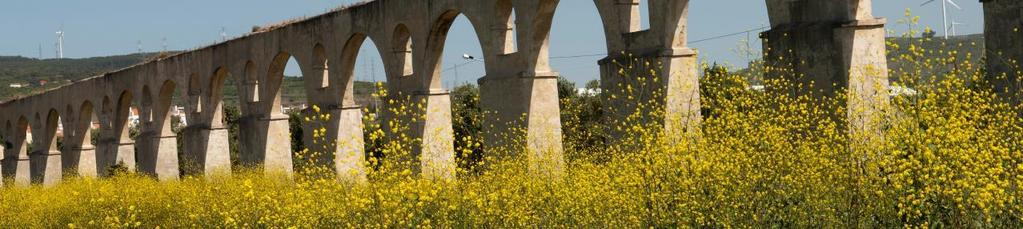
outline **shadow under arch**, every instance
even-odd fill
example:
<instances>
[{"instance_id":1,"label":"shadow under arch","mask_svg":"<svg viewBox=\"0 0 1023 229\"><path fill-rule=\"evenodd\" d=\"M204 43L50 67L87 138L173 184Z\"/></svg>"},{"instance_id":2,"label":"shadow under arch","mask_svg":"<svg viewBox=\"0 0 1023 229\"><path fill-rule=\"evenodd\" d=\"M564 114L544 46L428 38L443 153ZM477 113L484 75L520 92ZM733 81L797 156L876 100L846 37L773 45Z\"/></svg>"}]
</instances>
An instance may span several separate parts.
<instances>
[{"instance_id":1,"label":"shadow under arch","mask_svg":"<svg viewBox=\"0 0 1023 229\"><path fill-rule=\"evenodd\" d=\"M495 4L494 14L493 15L496 19L491 29L494 33L494 38L492 42L493 47L488 47L496 51L496 55L505 55L515 53L518 51L517 37L518 37L516 27L518 22L516 12L511 0L498 0Z\"/></svg>"},{"instance_id":2,"label":"shadow under arch","mask_svg":"<svg viewBox=\"0 0 1023 229\"><path fill-rule=\"evenodd\" d=\"M5 140L6 148L4 154L4 164L2 173L5 186L25 186L29 185L31 181L30 174L28 150L29 150L27 134L30 128L28 119L22 114L13 125L9 120L7 124Z\"/></svg>"},{"instance_id":3,"label":"shadow under arch","mask_svg":"<svg viewBox=\"0 0 1023 229\"><path fill-rule=\"evenodd\" d=\"M111 153L112 160L110 166L122 167L130 171L135 171L136 166L135 143L130 136L130 129L131 124L129 119L131 112L134 96L131 91L125 90L119 96L113 111L113 119L111 124L112 128L109 135L110 140L113 145Z\"/></svg>"},{"instance_id":4,"label":"shadow under arch","mask_svg":"<svg viewBox=\"0 0 1023 229\"><path fill-rule=\"evenodd\" d=\"M61 153L57 148L58 133L57 131L61 118L59 111L56 109L50 109L44 117L37 113L33 125L40 128L34 128L32 135L33 140L32 145L32 152L29 154L31 162L31 181L36 184L53 185L60 181L63 176L63 168L61 158Z\"/></svg>"},{"instance_id":5,"label":"shadow under arch","mask_svg":"<svg viewBox=\"0 0 1023 229\"><path fill-rule=\"evenodd\" d=\"M161 85L154 97L151 91L144 90L143 109L147 111L147 139L143 139L146 143L147 149L141 153L146 153L147 172L161 180L176 180L180 174L179 165L178 144L177 137L173 129L172 114L171 112L174 107L174 98L177 87L177 83L172 80L166 80Z\"/></svg>"},{"instance_id":6,"label":"shadow under arch","mask_svg":"<svg viewBox=\"0 0 1023 229\"><path fill-rule=\"evenodd\" d=\"M234 112L240 112L240 107L233 107L229 108L225 105L226 101L226 86L229 81L233 80L233 76L226 67L218 67L211 74L207 94L199 93L207 97L207 105L203 105L209 108L206 113L200 113L196 119L192 120L186 129L182 130L186 139L188 151L183 153L181 167L184 175L198 175L214 173L230 173L232 162L231 138L236 135L230 135L225 119L227 118L225 110L230 108Z\"/></svg>"},{"instance_id":7,"label":"shadow under arch","mask_svg":"<svg viewBox=\"0 0 1023 229\"><path fill-rule=\"evenodd\" d=\"M281 50L272 60L268 67L265 85L259 86L260 98L268 97L270 101L262 101L256 104L260 106L245 110L258 112L250 126L254 127L252 133L247 135L246 143L251 143L254 147L240 156L242 163L251 166L260 166L265 170L270 170L290 174L295 169L293 152L301 151L303 134L292 130L292 126L302 125L298 123L292 124L288 114L284 111L285 107L283 102L284 96L285 77L284 73L289 61L293 56L289 53ZM307 87L302 87L304 93Z\"/></svg>"},{"instance_id":8,"label":"shadow under arch","mask_svg":"<svg viewBox=\"0 0 1023 229\"><path fill-rule=\"evenodd\" d=\"M93 131L93 124L98 122L97 116L94 112L94 106L91 101L85 100L79 107L77 115L71 113L72 105L68 105L68 117L75 117L74 121L66 122L65 127L65 138L64 142L65 148L64 165L66 169L65 174L87 177L93 177L98 176L101 169L99 161L102 160L97 155L93 134L98 132ZM68 131L73 131L69 136Z\"/></svg>"},{"instance_id":9,"label":"shadow under arch","mask_svg":"<svg viewBox=\"0 0 1023 229\"><path fill-rule=\"evenodd\" d=\"M310 83L316 83L319 89L327 88L331 86L330 79L329 59L327 55L326 51L323 45L318 43L313 46L313 73L310 79L315 81Z\"/></svg>"}]
</instances>

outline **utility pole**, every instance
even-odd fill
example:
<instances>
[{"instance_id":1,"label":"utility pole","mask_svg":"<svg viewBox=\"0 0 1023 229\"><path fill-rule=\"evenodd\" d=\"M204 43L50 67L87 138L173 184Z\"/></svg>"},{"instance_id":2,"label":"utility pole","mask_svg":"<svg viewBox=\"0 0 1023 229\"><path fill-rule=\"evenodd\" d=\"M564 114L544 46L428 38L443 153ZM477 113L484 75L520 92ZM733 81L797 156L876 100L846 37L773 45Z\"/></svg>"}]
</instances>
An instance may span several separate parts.
<instances>
[{"instance_id":1,"label":"utility pole","mask_svg":"<svg viewBox=\"0 0 1023 229\"><path fill-rule=\"evenodd\" d=\"M227 40L227 36L226 27L222 27L221 33L220 33L222 40L222 41L226 41Z\"/></svg>"},{"instance_id":2,"label":"utility pole","mask_svg":"<svg viewBox=\"0 0 1023 229\"><path fill-rule=\"evenodd\" d=\"M453 67L455 79L452 83L450 87L452 90L456 87L459 81L459 76L458 69L459 65L457 64L453 66Z\"/></svg>"},{"instance_id":3,"label":"utility pole","mask_svg":"<svg viewBox=\"0 0 1023 229\"><path fill-rule=\"evenodd\" d=\"M376 76L375 73L375 61L371 59L370 60L371 67L370 70L372 81L373 94L377 94L378 93ZM372 99L374 106L375 107L379 108L379 99Z\"/></svg>"}]
</instances>

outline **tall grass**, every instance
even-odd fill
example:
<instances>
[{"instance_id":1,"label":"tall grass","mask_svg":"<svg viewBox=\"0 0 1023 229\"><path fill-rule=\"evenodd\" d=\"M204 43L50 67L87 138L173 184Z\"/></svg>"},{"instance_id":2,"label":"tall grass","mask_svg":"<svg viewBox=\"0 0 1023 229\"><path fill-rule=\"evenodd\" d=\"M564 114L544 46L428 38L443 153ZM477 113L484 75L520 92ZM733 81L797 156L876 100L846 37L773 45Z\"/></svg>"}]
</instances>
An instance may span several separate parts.
<instances>
[{"instance_id":1,"label":"tall grass","mask_svg":"<svg viewBox=\"0 0 1023 229\"><path fill-rule=\"evenodd\" d=\"M703 120L699 136L670 144L658 124L607 122L593 131L624 130L624 134L610 138L590 135L586 128L566 127L568 166L563 178L539 179L519 157L495 161L477 158L487 165L483 170L464 169L455 180L419 179L405 155L419 139L409 139L407 124L396 122L367 127L367 142L374 146L366 166L372 168L367 183L337 182L327 170L306 169L294 180L282 175L240 171L233 175L159 183L148 178L129 175L101 180L73 179L53 188L5 189L0 194L0 228L39 227L359 227L897 227L977 227L1010 228L1023 226L1023 130L1019 106L1011 105L987 83L979 64L957 61L955 52L938 59L921 60L927 50L915 50L897 58L916 62L916 67L893 70L894 83L916 91L893 97L882 121L878 140L855 146L846 121L845 96L823 97L792 92L803 86L782 80L764 80L764 90L755 90L746 79L759 78L760 71L709 71L701 80ZM391 117L418 113L419 105L391 100ZM463 141L458 149L470 155L477 143ZM954 66L953 70L932 74L929 69ZM567 106L564 112L577 112L583 105ZM581 123L585 118L568 119L567 126ZM307 150L300 155L319 155Z\"/></svg>"}]
</instances>

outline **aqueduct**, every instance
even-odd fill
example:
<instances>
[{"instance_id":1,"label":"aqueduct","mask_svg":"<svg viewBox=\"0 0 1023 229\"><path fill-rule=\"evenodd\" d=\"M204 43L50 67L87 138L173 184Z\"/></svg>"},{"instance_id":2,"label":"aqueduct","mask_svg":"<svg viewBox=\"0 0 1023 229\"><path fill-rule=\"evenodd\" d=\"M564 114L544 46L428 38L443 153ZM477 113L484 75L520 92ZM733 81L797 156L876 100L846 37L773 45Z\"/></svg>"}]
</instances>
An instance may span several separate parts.
<instances>
[{"instance_id":1,"label":"aqueduct","mask_svg":"<svg viewBox=\"0 0 1023 229\"><path fill-rule=\"evenodd\" d=\"M483 49L486 75L480 79L482 106L498 115L486 125L494 132L514 135L525 141L529 159L542 170L559 170L563 165L561 153L561 125L556 85L558 74L549 64L548 43L552 19L560 0L377 0L289 23L261 29L246 36L87 79L46 92L0 104L0 133L4 140L3 176L19 184L55 184L65 175L102 176L115 162L162 180L177 179L181 173L196 174L232 170L228 150L229 134L222 121L224 89L234 86L241 97L240 145L241 161L269 170L293 171L287 116L282 112L281 89L284 67L289 58L295 57L304 76L310 104L316 104L333 116L326 135L338 141L333 165L341 179L360 179L364 174L362 111L353 98L353 68L362 41L373 40L385 65L388 90L410 96L426 105L422 118L415 121L410 135L423 140L414 148L422 177L452 179L455 165L449 92L442 88L440 62L447 31L456 16L463 15L472 23ZM797 73L809 76L825 91L847 87L853 96L867 102L848 106L872 107L886 98L885 20L873 17L870 0L766 0L772 29L763 34L768 64L793 67ZM633 57L664 63L652 69L665 79L655 86L666 90L662 103L678 120L664 120L668 130L690 133L700 126L696 52L687 47L688 0L594 0L603 22L609 56L600 62L604 87L632 82L629 76L617 76L613 62ZM171 131L169 112L174 94L184 96L189 123L178 135ZM133 141L128 132L128 113L134 105L140 109L139 135ZM640 30L639 4L650 4L650 30ZM1021 17L1002 23L989 22L988 31L1011 31ZM1019 39L990 39L1020 54ZM503 120L521 120L526 132L511 132ZM1001 4L1016 11L1022 10L1015 0L987 0L988 4ZM59 121L64 128L62 147L57 148L55 132ZM176 138L184 141L179 159ZM1010 12L1002 7L988 11ZM25 139L31 129L31 146ZM179 164L198 165L179 169Z\"/></svg>"}]
</instances>

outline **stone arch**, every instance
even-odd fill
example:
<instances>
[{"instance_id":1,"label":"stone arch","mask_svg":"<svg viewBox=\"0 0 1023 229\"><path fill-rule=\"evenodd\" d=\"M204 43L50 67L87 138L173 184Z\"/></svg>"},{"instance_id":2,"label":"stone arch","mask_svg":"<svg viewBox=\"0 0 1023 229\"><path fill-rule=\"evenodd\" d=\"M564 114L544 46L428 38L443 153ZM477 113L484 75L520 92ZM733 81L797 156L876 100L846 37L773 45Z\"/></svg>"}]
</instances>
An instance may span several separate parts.
<instances>
[{"instance_id":1,"label":"stone arch","mask_svg":"<svg viewBox=\"0 0 1023 229\"><path fill-rule=\"evenodd\" d=\"M664 49L687 49L687 19L689 4L689 0L628 0L624 3L614 2L616 0L595 0L603 24L609 53L614 55L623 51L642 53ZM643 15L641 11L646 11L647 15Z\"/></svg>"},{"instance_id":2,"label":"stone arch","mask_svg":"<svg viewBox=\"0 0 1023 229\"><path fill-rule=\"evenodd\" d=\"M185 174L208 174L214 172L231 172L230 152L231 144L229 131L225 122L225 87L227 83L233 76L226 67L218 67L214 71L210 80L209 93L209 107L213 109L207 123L191 124L197 128L190 128L185 137L189 139L188 142L193 144L191 149L183 154L184 167L182 167ZM252 63L248 62L246 71L252 71ZM239 133L238 138L240 146L244 144ZM251 125L241 125L240 128L251 128ZM192 123L207 122L207 120L197 120ZM244 101L240 101L242 106L244 108ZM246 75L253 75L251 72Z\"/></svg>"},{"instance_id":3,"label":"stone arch","mask_svg":"<svg viewBox=\"0 0 1023 229\"><path fill-rule=\"evenodd\" d=\"M313 52L313 73L312 78L308 78L318 82L317 84L319 88L326 88L330 87L329 78L330 80L329 62L328 64L329 59L326 50L322 44L318 43L314 45Z\"/></svg>"},{"instance_id":4,"label":"stone arch","mask_svg":"<svg viewBox=\"0 0 1023 229\"><path fill-rule=\"evenodd\" d=\"M392 42L392 48L394 64L399 71L401 77L407 77L414 74L413 48L414 44L411 33L406 25L402 24L398 24L393 31ZM360 41L358 45L356 48L360 47L362 42ZM356 49L356 54L358 53Z\"/></svg>"},{"instance_id":5,"label":"stone arch","mask_svg":"<svg viewBox=\"0 0 1023 229\"><path fill-rule=\"evenodd\" d=\"M153 108L155 112L153 119L155 125L160 131L161 136L173 135L171 129L172 127L170 123L170 111L174 108L173 99L176 89L176 83L171 80L167 80L161 86Z\"/></svg>"},{"instance_id":6,"label":"stone arch","mask_svg":"<svg viewBox=\"0 0 1023 229\"><path fill-rule=\"evenodd\" d=\"M69 125L65 125L65 132L71 130L75 131L71 138L65 138L65 150L67 153L64 158L65 167L70 168L69 172L73 175L88 177L96 177L99 173L99 162L93 140L92 133L93 135L92 124L95 118L94 107L91 101L85 100L80 106L77 114L66 113L66 117L75 117L75 120Z\"/></svg>"},{"instance_id":7,"label":"stone arch","mask_svg":"<svg viewBox=\"0 0 1023 229\"><path fill-rule=\"evenodd\" d=\"M74 115L74 110L72 104L67 104L65 107L64 115L62 119L61 119L64 130L65 142L67 137L72 136L77 136L77 129L73 128L76 121L77 116Z\"/></svg>"},{"instance_id":8,"label":"stone arch","mask_svg":"<svg viewBox=\"0 0 1023 229\"><path fill-rule=\"evenodd\" d=\"M204 100L202 94L202 86L199 75L194 73L189 76L188 92L187 94L189 98L189 104L191 107L191 112L197 114L202 113L204 108Z\"/></svg>"},{"instance_id":9,"label":"stone arch","mask_svg":"<svg viewBox=\"0 0 1023 229\"><path fill-rule=\"evenodd\" d=\"M519 52L528 51L522 58L525 59L525 66L529 66L534 72L552 72L549 61L549 45L551 28L556 9L559 1L553 0L539 0L535 4L535 10L531 10L533 14L531 18L518 18L518 20L529 20L529 23L520 23L529 27L523 28L518 33L523 35L518 42L524 45L519 46ZM520 14L526 15L524 12Z\"/></svg>"},{"instance_id":10,"label":"stone arch","mask_svg":"<svg viewBox=\"0 0 1023 229\"><path fill-rule=\"evenodd\" d=\"M6 146L4 172L4 178L13 179L14 184L22 186L27 186L31 183L28 149L28 144L27 133L31 128L28 118L22 115L17 120L13 127L9 126L7 131L10 136L7 141L10 145Z\"/></svg>"},{"instance_id":11,"label":"stone arch","mask_svg":"<svg viewBox=\"0 0 1023 229\"><path fill-rule=\"evenodd\" d=\"M420 55L425 55L424 67L428 69L424 73L429 75L420 76L423 82L418 89L421 91L433 91L442 89L442 73L443 68L442 63L443 53L449 32L454 22L458 17L465 14L455 10L449 10L438 17L434 22L429 35L425 52ZM477 23L466 15L466 18L472 26L471 27L477 31L476 36L481 42L485 41L478 31Z\"/></svg>"},{"instance_id":12,"label":"stone arch","mask_svg":"<svg viewBox=\"0 0 1023 229\"><path fill-rule=\"evenodd\" d=\"M95 113L94 115L94 106L92 102L86 99L81 105L79 109L78 116L75 127L76 135L79 135L80 144L87 145L93 145L92 138L92 131L93 123L98 121Z\"/></svg>"},{"instance_id":13,"label":"stone arch","mask_svg":"<svg viewBox=\"0 0 1023 229\"><path fill-rule=\"evenodd\" d=\"M355 33L346 42L340 58L341 75L338 79L338 83L344 86L343 90L344 96L343 98L345 102L354 102L354 91L353 86L355 79L355 67L362 47L367 40L375 45L377 44L372 38L360 33ZM381 46L377 46L381 57L385 63L388 59L392 60L394 66L410 65L406 69L411 71L411 54L407 62L402 62L407 59L398 60L396 58L390 58L381 50ZM387 74L387 79L388 83L396 83L401 81L401 78L396 79L392 79L392 74ZM404 75L405 68L398 72L404 76L411 76L411 73ZM398 55L397 51L395 51L394 55Z\"/></svg>"},{"instance_id":14,"label":"stone arch","mask_svg":"<svg viewBox=\"0 0 1023 229\"><path fill-rule=\"evenodd\" d=\"M210 81L209 98L209 106L213 112L210 121L210 126L216 128L221 127L225 124L223 123L224 93L224 88L228 79L232 77L230 71L223 67L218 67L213 73Z\"/></svg>"},{"instance_id":15,"label":"stone arch","mask_svg":"<svg viewBox=\"0 0 1023 229\"><path fill-rule=\"evenodd\" d=\"M251 141L260 145L247 152L244 161L261 164L264 169L280 171L291 173L294 168L292 153L295 149L291 141L293 137L302 137L302 135L293 135L290 130L290 125L288 117L283 110L284 84L284 72L292 55L288 53L281 50L272 60L267 71L266 83L263 87L263 94L268 96L270 103L261 104L261 111L267 112L261 115L257 128L260 132L253 135Z\"/></svg>"},{"instance_id":16,"label":"stone arch","mask_svg":"<svg viewBox=\"0 0 1023 229\"><path fill-rule=\"evenodd\" d=\"M654 16L650 9L654 7L655 0L637 0L636 4L634 5L633 14L634 19L632 19L637 25L635 26L636 30L632 32L635 32L649 30L652 26L651 24L653 20L652 19Z\"/></svg>"},{"instance_id":17,"label":"stone arch","mask_svg":"<svg viewBox=\"0 0 1023 229\"><path fill-rule=\"evenodd\" d=\"M246 61L244 68L245 91L241 93L246 93L247 95L245 99L248 102L261 102L260 88L261 84L260 83L259 77L255 63L251 61Z\"/></svg>"},{"instance_id":18,"label":"stone arch","mask_svg":"<svg viewBox=\"0 0 1023 229\"><path fill-rule=\"evenodd\" d=\"M349 87L353 87L355 77L354 74L355 66L361 46L368 36L360 33L352 35L347 41L342 52L340 69L342 69L341 76L338 80L338 83L344 85L343 96L343 100L354 99L354 91Z\"/></svg>"},{"instance_id":19,"label":"stone arch","mask_svg":"<svg viewBox=\"0 0 1023 229\"><path fill-rule=\"evenodd\" d=\"M50 109L45 119L45 123L41 123L43 128L44 128L41 134L43 142L38 146L43 146L47 148L45 150L39 149L38 152L49 152L57 150L57 130L60 125L61 115L57 109ZM36 118L39 118L38 113Z\"/></svg>"},{"instance_id":20,"label":"stone arch","mask_svg":"<svg viewBox=\"0 0 1023 229\"><path fill-rule=\"evenodd\" d=\"M157 162L157 151L155 147L155 138L159 135L156 133L158 130L154 118L154 104L155 104L153 92L148 85L143 85L139 100L134 102L134 107L137 111L137 122L135 126L137 130L135 134L131 134L130 128L128 136L133 142L134 152L135 158L139 171L148 175L156 175L155 166ZM132 119L127 122L132 122ZM124 146L124 141L121 145Z\"/></svg>"},{"instance_id":21,"label":"stone arch","mask_svg":"<svg viewBox=\"0 0 1023 229\"><path fill-rule=\"evenodd\" d=\"M31 126L28 117L24 116L20 116L14 127L14 133L11 134L18 142L14 142L15 146L19 148L20 152L17 152L17 155L12 156L23 156L27 157L27 142L30 140L26 138L29 130L30 132Z\"/></svg>"},{"instance_id":22,"label":"stone arch","mask_svg":"<svg viewBox=\"0 0 1023 229\"><path fill-rule=\"evenodd\" d=\"M148 114L147 126L148 132L145 146L146 160L143 172L147 172L161 180L176 180L179 174L177 138L172 126L171 111L173 107L173 99L176 89L176 83L171 80L165 80L155 94L145 88L143 96L144 109ZM148 99L150 105L144 105Z\"/></svg>"},{"instance_id":23,"label":"stone arch","mask_svg":"<svg viewBox=\"0 0 1023 229\"><path fill-rule=\"evenodd\" d=\"M138 108L139 116L139 125L143 125L150 124L154 121L154 114L153 116L155 102L154 98L152 91L148 85L144 85L142 91L141 100Z\"/></svg>"},{"instance_id":24,"label":"stone arch","mask_svg":"<svg viewBox=\"0 0 1023 229\"><path fill-rule=\"evenodd\" d=\"M660 18L663 20L650 20L650 28L660 30L658 41L661 40L663 44L662 48L673 49L687 49L687 36L688 20L689 0L650 0L650 5L657 4L657 8L651 7L649 18Z\"/></svg>"},{"instance_id":25,"label":"stone arch","mask_svg":"<svg viewBox=\"0 0 1023 229\"><path fill-rule=\"evenodd\" d=\"M494 15L495 19L492 29L495 34L495 39L493 39L494 50L496 50L498 55L505 55L517 52L518 51L516 30L517 16L511 0L498 0L495 4Z\"/></svg>"},{"instance_id":26,"label":"stone arch","mask_svg":"<svg viewBox=\"0 0 1023 229\"><path fill-rule=\"evenodd\" d=\"M59 111L55 108L51 108L43 118L36 112L34 125L33 132L33 153L30 154L31 162L30 168L31 170L30 174L32 182L49 186L54 185L63 177L62 168L61 153L57 149L57 132L61 119Z\"/></svg>"},{"instance_id":27,"label":"stone arch","mask_svg":"<svg viewBox=\"0 0 1023 229\"><path fill-rule=\"evenodd\" d=\"M82 132L77 128L78 116L75 115L73 105L69 103L65 106L62 118L60 119L63 130L63 136L62 144L59 146L58 150L62 152L62 165L66 166L74 164L73 157L77 155L77 154L71 151L80 145L78 139ZM65 173L70 172L70 170L65 169ZM68 173L69 176L74 174Z\"/></svg>"},{"instance_id":28,"label":"stone arch","mask_svg":"<svg viewBox=\"0 0 1023 229\"><path fill-rule=\"evenodd\" d=\"M134 170L135 161L134 142L130 137L130 133L129 128L131 123L129 123L129 117L131 114L132 103L134 98L133 92L126 90L120 94L116 103L116 107L113 111L113 121L111 125L113 128L110 135L113 139L116 149L113 154L116 157L114 163L124 163L130 170Z\"/></svg>"},{"instance_id":29,"label":"stone arch","mask_svg":"<svg viewBox=\"0 0 1023 229\"><path fill-rule=\"evenodd\" d=\"M271 108L270 114L283 114L282 100L283 94L284 72L289 60L292 56L286 52L280 52L273 58L269 68L267 77L268 85L267 91L271 95L270 97L272 100L270 110Z\"/></svg>"},{"instance_id":30,"label":"stone arch","mask_svg":"<svg viewBox=\"0 0 1023 229\"><path fill-rule=\"evenodd\" d=\"M365 145L363 139L363 130L361 122L362 116L362 108L355 100L354 84L355 80L355 66L367 39L373 44L384 66L388 83L392 88L400 88L400 84L405 77L412 75L411 51L395 47L392 53L386 52L384 46L377 46L373 39L361 33L354 33L344 44L340 58L340 64L341 74L336 85L341 85L342 100L339 108L335 112L337 119L329 121L337 124L337 132L331 131L327 134L336 139L336 146L334 150L334 162L335 170L340 180L359 181L365 179L365 169L362 165L365 161ZM397 36L406 40L403 44L410 44L403 47L411 49L411 38L407 29L402 24L396 31L406 33ZM372 105L369 105L369 109L380 109Z\"/></svg>"},{"instance_id":31,"label":"stone arch","mask_svg":"<svg viewBox=\"0 0 1023 229\"><path fill-rule=\"evenodd\" d=\"M113 105L109 96L104 96L101 106L102 106L99 115L102 121L104 116L108 116L112 114L113 114L114 110L114 105ZM108 120L103 120L106 121L110 121Z\"/></svg>"},{"instance_id":32,"label":"stone arch","mask_svg":"<svg viewBox=\"0 0 1023 229\"><path fill-rule=\"evenodd\" d=\"M13 128L12 124L10 120L6 120L5 123L6 123L2 133L1 131L0 134L3 138L3 142L0 142L1 145L2 143L5 150L5 152L0 152L0 156L4 156L0 158L1 159L3 159L6 155L7 152L6 149L9 149L11 147L11 143L10 143L12 135Z\"/></svg>"},{"instance_id":33,"label":"stone arch","mask_svg":"<svg viewBox=\"0 0 1023 229\"><path fill-rule=\"evenodd\" d=\"M265 88L267 93L272 101L270 108L271 109L270 114L283 114L285 90L284 86L286 80L284 74L286 69L289 64L289 60L294 59L300 69L304 62L286 51L281 51L273 58L268 69L267 84ZM305 72L302 72L302 80L305 81L306 79L305 75L309 75ZM307 90L307 87L302 87L302 90ZM310 102L309 97L307 96L307 103ZM310 93L306 91L307 95Z\"/></svg>"}]
</instances>

